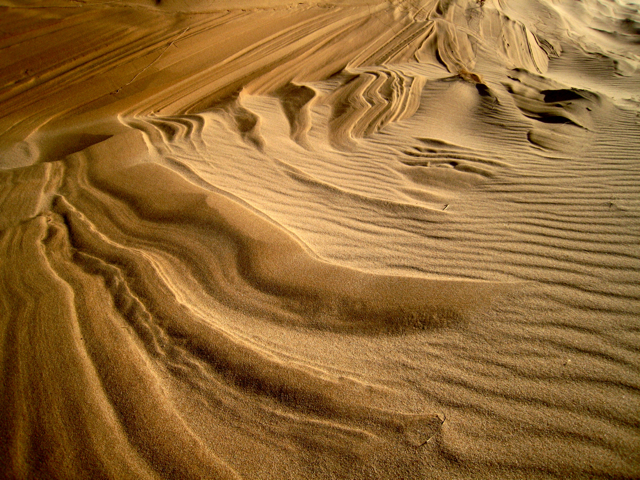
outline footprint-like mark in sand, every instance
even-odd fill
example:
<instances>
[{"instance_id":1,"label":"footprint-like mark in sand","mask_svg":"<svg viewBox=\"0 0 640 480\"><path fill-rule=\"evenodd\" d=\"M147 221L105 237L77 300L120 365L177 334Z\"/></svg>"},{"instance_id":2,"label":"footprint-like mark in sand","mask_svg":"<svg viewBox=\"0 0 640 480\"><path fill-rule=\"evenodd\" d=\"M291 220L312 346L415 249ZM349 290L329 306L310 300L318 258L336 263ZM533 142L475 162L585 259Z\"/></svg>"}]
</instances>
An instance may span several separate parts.
<instances>
[{"instance_id":1,"label":"footprint-like mark in sand","mask_svg":"<svg viewBox=\"0 0 640 480\"><path fill-rule=\"evenodd\" d=\"M280 99L281 105L290 126L290 136L295 142L308 149L310 148L307 136L308 131L312 128L310 110L314 100L318 97L316 91L307 86L290 83L275 91L274 95Z\"/></svg>"},{"instance_id":2,"label":"footprint-like mark in sand","mask_svg":"<svg viewBox=\"0 0 640 480\"><path fill-rule=\"evenodd\" d=\"M592 112L599 107L601 100L599 96L589 91L573 88L567 88L547 78L532 74L520 68L512 71L504 85L507 90L512 96L516 105L524 116L536 122L528 133L528 139L532 145L545 149L561 152L568 149L574 151L587 147L590 140L590 131L593 127Z\"/></svg>"}]
</instances>

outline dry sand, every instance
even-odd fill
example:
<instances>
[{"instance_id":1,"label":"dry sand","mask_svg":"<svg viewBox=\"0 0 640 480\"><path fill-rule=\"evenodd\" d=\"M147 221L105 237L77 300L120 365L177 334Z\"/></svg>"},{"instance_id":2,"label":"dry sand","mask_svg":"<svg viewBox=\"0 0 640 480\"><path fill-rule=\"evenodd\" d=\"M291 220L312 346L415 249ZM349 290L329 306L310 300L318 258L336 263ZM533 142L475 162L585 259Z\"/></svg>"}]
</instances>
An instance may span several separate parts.
<instances>
[{"instance_id":1,"label":"dry sand","mask_svg":"<svg viewBox=\"0 0 640 480\"><path fill-rule=\"evenodd\" d=\"M345 0L314 3L279 0L0 0L0 476L4 479L623 479L640 478L640 18L638 3L627 0Z\"/></svg>"}]
</instances>

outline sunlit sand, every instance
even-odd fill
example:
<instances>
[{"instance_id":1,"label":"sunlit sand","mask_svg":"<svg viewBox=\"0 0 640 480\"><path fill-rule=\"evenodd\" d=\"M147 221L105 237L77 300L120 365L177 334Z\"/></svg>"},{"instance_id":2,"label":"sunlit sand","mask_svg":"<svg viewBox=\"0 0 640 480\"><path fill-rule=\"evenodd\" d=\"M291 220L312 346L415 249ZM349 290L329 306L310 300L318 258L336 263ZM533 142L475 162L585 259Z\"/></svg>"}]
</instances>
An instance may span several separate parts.
<instances>
[{"instance_id":1,"label":"sunlit sand","mask_svg":"<svg viewBox=\"0 0 640 480\"><path fill-rule=\"evenodd\" d=\"M640 17L638 4L622 0L512 0L330 1L326 2L167 0L0 0L0 479L549 479L638 478L640 471Z\"/></svg>"}]
</instances>

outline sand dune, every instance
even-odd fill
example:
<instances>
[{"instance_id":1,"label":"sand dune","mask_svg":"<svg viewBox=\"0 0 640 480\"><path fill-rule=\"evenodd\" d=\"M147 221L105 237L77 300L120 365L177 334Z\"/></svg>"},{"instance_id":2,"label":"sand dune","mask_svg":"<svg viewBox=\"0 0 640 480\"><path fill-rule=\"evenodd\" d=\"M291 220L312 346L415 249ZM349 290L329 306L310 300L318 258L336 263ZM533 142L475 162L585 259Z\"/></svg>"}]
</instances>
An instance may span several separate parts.
<instances>
[{"instance_id":1,"label":"sand dune","mask_svg":"<svg viewBox=\"0 0 640 480\"><path fill-rule=\"evenodd\" d=\"M0 478L426 479L639 478L640 469L640 95L639 5L630 1L333 0L328 2L168 0L87 1L0 0L0 352Z\"/></svg>"}]
</instances>

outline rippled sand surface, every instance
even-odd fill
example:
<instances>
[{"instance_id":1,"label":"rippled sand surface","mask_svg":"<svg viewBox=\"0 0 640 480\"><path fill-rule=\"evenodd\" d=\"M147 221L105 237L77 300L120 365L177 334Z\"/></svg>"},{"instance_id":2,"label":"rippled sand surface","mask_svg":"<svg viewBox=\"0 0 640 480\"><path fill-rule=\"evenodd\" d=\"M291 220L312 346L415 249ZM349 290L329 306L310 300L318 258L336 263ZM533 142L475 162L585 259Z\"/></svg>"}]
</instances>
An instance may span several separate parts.
<instances>
[{"instance_id":1,"label":"rippled sand surface","mask_svg":"<svg viewBox=\"0 0 640 480\"><path fill-rule=\"evenodd\" d=\"M631 479L640 477L640 8L630 0L351 0L325 2L166 0L0 0L0 479Z\"/></svg>"}]
</instances>

